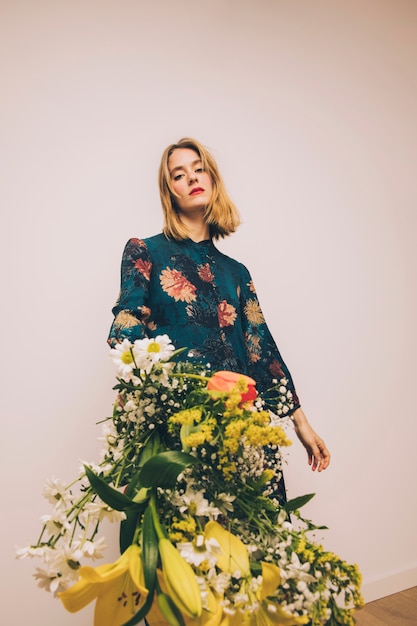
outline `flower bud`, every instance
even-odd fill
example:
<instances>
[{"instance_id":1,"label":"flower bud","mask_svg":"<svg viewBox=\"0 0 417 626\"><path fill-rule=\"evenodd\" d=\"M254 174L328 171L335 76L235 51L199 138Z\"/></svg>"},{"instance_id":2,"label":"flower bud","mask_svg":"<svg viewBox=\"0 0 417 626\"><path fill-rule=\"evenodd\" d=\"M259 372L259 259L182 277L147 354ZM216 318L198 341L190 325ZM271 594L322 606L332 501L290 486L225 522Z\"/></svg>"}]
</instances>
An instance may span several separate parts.
<instances>
[{"instance_id":1,"label":"flower bud","mask_svg":"<svg viewBox=\"0 0 417 626\"><path fill-rule=\"evenodd\" d=\"M191 618L200 617L202 613L202 601L200 591L196 577L189 563L187 563L174 546L166 537L159 540L159 550L161 558L164 578L168 593L173 601L180 611Z\"/></svg>"},{"instance_id":2,"label":"flower bud","mask_svg":"<svg viewBox=\"0 0 417 626\"><path fill-rule=\"evenodd\" d=\"M161 612L163 616L166 620L169 626L182 626L184 622L181 615L178 615L178 608L173 602L170 596L164 593L160 593L158 596L158 605Z\"/></svg>"},{"instance_id":3,"label":"flower bud","mask_svg":"<svg viewBox=\"0 0 417 626\"><path fill-rule=\"evenodd\" d=\"M236 389L240 390L239 385L246 387L246 390L241 393L241 399L242 403L251 402L257 397L257 392L255 387L256 383L255 380L243 374L227 371L218 371L208 380L207 389L217 391L229 392Z\"/></svg>"}]
</instances>

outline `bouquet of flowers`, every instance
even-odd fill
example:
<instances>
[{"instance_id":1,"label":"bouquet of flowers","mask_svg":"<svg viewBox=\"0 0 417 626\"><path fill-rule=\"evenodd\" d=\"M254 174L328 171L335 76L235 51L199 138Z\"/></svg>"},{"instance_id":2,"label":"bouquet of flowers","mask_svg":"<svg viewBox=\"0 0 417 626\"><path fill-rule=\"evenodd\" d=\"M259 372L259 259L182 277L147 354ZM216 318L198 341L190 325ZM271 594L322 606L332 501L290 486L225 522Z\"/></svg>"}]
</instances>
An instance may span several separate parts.
<instances>
[{"instance_id":1,"label":"bouquet of flowers","mask_svg":"<svg viewBox=\"0 0 417 626\"><path fill-rule=\"evenodd\" d=\"M43 563L34 573L39 585L58 596L66 609L74 613L96 599L95 626L135 626L145 617L151 626L218 626L319 625L354 624L353 609L361 605L360 576L356 565L350 565L309 538L309 533L319 527L301 517L298 509L313 496L307 495L282 504L275 495L281 469L279 447L291 444L280 422L269 410L273 398L277 413L286 414L293 400L283 377L263 398L258 395L252 378L231 372L211 373L209 367L176 359L183 350L176 350L167 335L131 342L125 340L110 351L117 368L117 395L112 416L103 421L104 448L98 464L84 464L81 476L67 487L54 478L46 484L44 494L53 506L52 512L42 518L43 528L37 544L18 550L18 557L39 557ZM105 539L99 536L100 522L106 517L120 522L120 557L113 563L93 566L82 564L83 560L101 558Z\"/></svg>"}]
</instances>

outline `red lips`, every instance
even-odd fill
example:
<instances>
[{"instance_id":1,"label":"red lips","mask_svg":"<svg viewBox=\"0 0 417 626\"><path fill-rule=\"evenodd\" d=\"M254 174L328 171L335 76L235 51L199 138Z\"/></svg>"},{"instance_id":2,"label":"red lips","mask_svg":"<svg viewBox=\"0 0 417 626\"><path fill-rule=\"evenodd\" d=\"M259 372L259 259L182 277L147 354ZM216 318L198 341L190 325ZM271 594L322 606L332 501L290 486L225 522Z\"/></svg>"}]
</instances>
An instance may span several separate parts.
<instances>
[{"instance_id":1,"label":"red lips","mask_svg":"<svg viewBox=\"0 0 417 626\"><path fill-rule=\"evenodd\" d=\"M189 194L190 196L202 193L204 192L204 189L202 188L197 187L193 189L192 189L190 193Z\"/></svg>"}]
</instances>

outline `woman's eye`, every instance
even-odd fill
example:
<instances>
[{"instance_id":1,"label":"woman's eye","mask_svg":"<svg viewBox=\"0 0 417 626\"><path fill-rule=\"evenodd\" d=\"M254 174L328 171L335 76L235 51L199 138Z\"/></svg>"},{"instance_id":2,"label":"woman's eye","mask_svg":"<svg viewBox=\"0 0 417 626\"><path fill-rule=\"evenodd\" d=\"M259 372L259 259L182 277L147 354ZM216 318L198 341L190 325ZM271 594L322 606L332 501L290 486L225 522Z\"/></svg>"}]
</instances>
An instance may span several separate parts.
<instances>
[{"instance_id":1,"label":"woman's eye","mask_svg":"<svg viewBox=\"0 0 417 626\"><path fill-rule=\"evenodd\" d=\"M195 172L198 173L202 173L204 171L202 167L198 167L200 168L196 168Z\"/></svg>"},{"instance_id":2,"label":"woman's eye","mask_svg":"<svg viewBox=\"0 0 417 626\"><path fill-rule=\"evenodd\" d=\"M180 180L182 178L183 174L178 174L174 176L173 180L176 181Z\"/></svg>"}]
</instances>

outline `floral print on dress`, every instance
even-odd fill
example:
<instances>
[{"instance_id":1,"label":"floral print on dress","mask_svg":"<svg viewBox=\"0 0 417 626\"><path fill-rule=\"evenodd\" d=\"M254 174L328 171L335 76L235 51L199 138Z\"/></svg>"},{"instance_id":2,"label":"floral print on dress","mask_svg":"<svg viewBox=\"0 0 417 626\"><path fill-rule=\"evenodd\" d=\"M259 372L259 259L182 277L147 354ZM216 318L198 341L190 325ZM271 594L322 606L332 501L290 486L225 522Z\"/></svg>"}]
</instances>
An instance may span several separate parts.
<instances>
[{"instance_id":1,"label":"floral print on dress","mask_svg":"<svg viewBox=\"0 0 417 626\"><path fill-rule=\"evenodd\" d=\"M221 328L228 326L232 326L237 316L235 308L225 300L224 300L219 303L218 308L218 314L219 324Z\"/></svg>"},{"instance_id":2,"label":"floral print on dress","mask_svg":"<svg viewBox=\"0 0 417 626\"><path fill-rule=\"evenodd\" d=\"M279 379L284 376L284 372L281 364L278 360L274 359L273 359L270 364L269 366L269 370L274 378Z\"/></svg>"},{"instance_id":3,"label":"floral print on dress","mask_svg":"<svg viewBox=\"0 0 417 626\"><path fill-rule=\"evenodd\" d=\"M246 340L249 357L251 363L255 363L259 361L261 357L261 350L260 337L253 334L246 333L245 338Z\"/></svg>"},{"instance_id":4,"label":"floral print on dress","mask_svg":"<svg viewBox=\"0 0 417 626\"><path fill-rule=\"evenodd\" d=\"M134 263L134 267L148 280L150 279L150 275L152 267L151 263L142 259L137 259Z\"/></svg>"},{"instance_id":5,"label":"floral print on dress","mask_svg":"<svg viewBox=\"0 0 417 626\"><path fill-rule=\"evenodd\" d=\"M264 323L264 318L259 303L257 299L251 299L246 302L244 311L249 323L254 326L258 326Z\"/></svg>"},{"instance_id":6,"label":"floral print on dress","mask_svg":"<svg viewBox=\"0 0 417 626\"><path fill-rule=\"evenodd\" d=\"M214 279L214 276L211 271L210 266L207 262L205 264L198 267L198 275L201 280L208 283L212 283Z\"/></svg>"},{"instance_id":7,"label":"floral print on dress","mask_svg":"<svg viewBox=\"0 0 417 626\"><path fill-rule=\"evenodd\" d=\"M163 290L177 301L181 301L189 303L196 299L196 287L180 272L174 269L166 268L161 273L160 280Z\"/></svg>"},{"instance_id":8,"label":"floral print on dress","mask_svg":"<svg viewBox=\"0 0 417 626\"><path fill-rule=\"evenodd\" d=\"M117 314L117 318L115 321L118 326L122 329L128 329L139 324L137 317L126 311L121 311Z\"/></svg>"}]
</instances>

